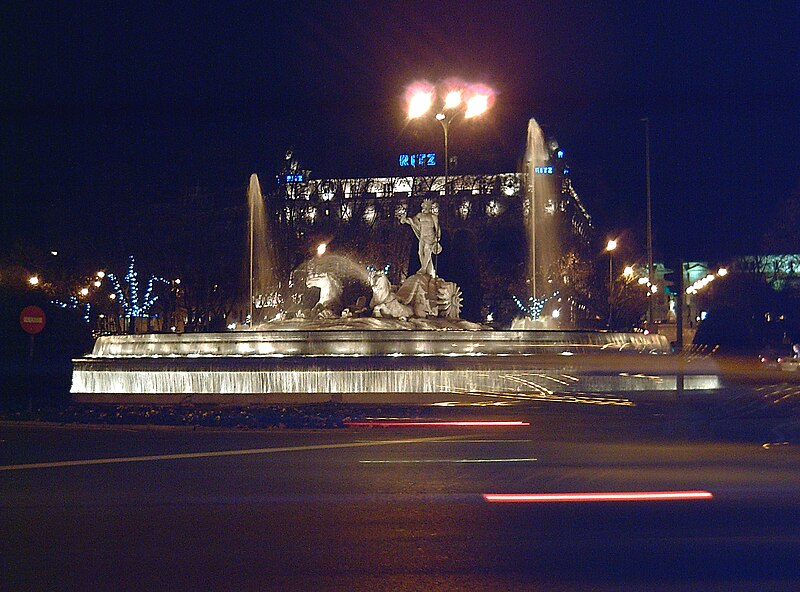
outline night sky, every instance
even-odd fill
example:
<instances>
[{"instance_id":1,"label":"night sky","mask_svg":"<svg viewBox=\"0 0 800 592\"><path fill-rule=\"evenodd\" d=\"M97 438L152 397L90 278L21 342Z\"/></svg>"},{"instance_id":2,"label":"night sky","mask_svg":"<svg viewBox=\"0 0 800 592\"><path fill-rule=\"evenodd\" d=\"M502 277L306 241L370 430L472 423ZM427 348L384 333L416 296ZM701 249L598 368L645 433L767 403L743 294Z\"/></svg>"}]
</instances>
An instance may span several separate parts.
<instances>
[{"instance_id":1,"label":"night sky","mask_svg":"<svg viewBox=\"0 0 800 592\"><path fill-rule=\"evenodd\" d=\"M800 9L799 2L645 3L587 2L454 2L204 3L187 9L182 3L10 3L2 19L2 150L3 234L66 249L76 232L110 233L122 215L146 215L151 204L167 202L197 184L210 191L241 186L243 199L249 173L272 179L289 146L316 177L393 174L398 153L409 150L441 151L441 131L434 121L405 124L402 99L405 86L418 78L435 82L450 76L489 83L498 93L495 108L483 120L453 124L451 153L493 164L495 172L514 171L523 153L527 120L534 116L566 151L576 187L603 234L621 232L639 241L645 216L644 118L650 117L654 240L657 256L722 258L755 251L781 200L800 193Z\"/></svg>"}]
</instances>

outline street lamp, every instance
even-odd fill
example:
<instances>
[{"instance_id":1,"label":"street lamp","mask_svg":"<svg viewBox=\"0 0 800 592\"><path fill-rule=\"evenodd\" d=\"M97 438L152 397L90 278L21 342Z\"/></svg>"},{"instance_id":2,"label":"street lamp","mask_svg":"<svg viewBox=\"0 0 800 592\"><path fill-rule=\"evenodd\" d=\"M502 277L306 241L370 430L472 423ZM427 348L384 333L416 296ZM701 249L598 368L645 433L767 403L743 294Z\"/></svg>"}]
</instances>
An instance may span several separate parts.
<instances>
[{"instance_id":1,"label":"street lamp","mask_svg":"<svg viewBox=\"0 0 800 592\"><path fill-rule=\"evenodd\" d=\"M456 116L462 113L465 120L481 115L491 108L495 92L483 85L470 85L458 83L445 83L440 90L429 85L413 85L409 92L408 105L408 119L415 119L421 117L430 111L438 97L441 107L435 114L435 118L442 126L444 141L445 195L449 194L449 128Z\"/></svg>"},{"instance_id":2,"label":"street lamp","mask_svg":"<svg viewBox=\"0 0 800 592\"><path fill-rule=\"evenodd\" d=\"M641 120L645 125L645 155L646 177L646 230L648 279L650 284L654 284L653 254L652 239L652 220L651 197L650 149L650 133L649 118L642 118ZM648 301L647 321L649 327L653 320L653 298Z\"/></svg>"},{"instance_id":3,"label":"street lamp","mask_svg":"<svg viewBox=\"0 0 800 592\"><path fill-rule=\"evenodd\" d=\"M611 328L612 318L612 302L613 280L613 252L617 247L617 240L612 239L607 242L606 250L609 254L609 296L608 300L609 312L608 321L609 329Z\"/></svg>"}]
</instances>

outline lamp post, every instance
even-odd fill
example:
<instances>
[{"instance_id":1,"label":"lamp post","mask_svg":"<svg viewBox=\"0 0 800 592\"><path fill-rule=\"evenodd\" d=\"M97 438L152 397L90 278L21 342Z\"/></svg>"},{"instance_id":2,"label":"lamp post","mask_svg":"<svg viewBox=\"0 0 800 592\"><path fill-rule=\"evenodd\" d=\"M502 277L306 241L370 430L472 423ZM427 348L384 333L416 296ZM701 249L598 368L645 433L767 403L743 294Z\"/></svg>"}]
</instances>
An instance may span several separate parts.
<instances>
[{"instance_id":1,"label":"lamp post","mask_svg":"<svg viewBox=\"0 0 800 592\"><path fill-rule=\"evenodd\" d=\"M444 138L444 155L445 161L444 165L445 171L445 193L449 195L449 128L455 116L455 112L452 112L449 117L445 113L441 112L435 116L442 126Z\"/></svg>"},{"instance_id":2,"label":"lamp post","mask_svg":"<svg viewBox=\"0 0 800 592\"><path fill-rule=\"evenodd\" d=\"M647 253L648 278L650 285L654 284L653 254L652 243L652 222L651 199L650 153L649 118L644 118L640 120L645 123L645 156L646 178L646 231ZM653 321L653 298L649 298L648 303L647 317L648 329Z\"/></svg>"},{"instance_id":3,"label":"lamp post","mask_svg":"<svg viewBox=\"0 0 800 592\"><path fill-rule=\"evenodd\" d=\"M612 239L607 242L606 250L609 255L609 285L608 308L609 308L608 323L609 329L611 328L612 318L612 305L613 283L613 252L617 247L617 240Z\"/></svg>"},{"instance_id":4,"label":"lamp post","mask_svg":"<svg viewBox=\"0 0 800 592\"><path fill-rule=\"evenodd\" d=\"M427 85L414 85L415 89L410 91L408 101L408 119L415 119L421 117L430 111L438 98L441 107L435 112L435 119L441 124L444 140L444 152L445 194L449 196L449 129L454 119L461 113L466 120L478 116L490 109L493 98L493 93L489 88L482 85L471 85L451 83L446 83L437 88Z\"/></svg>"}]
</instances>

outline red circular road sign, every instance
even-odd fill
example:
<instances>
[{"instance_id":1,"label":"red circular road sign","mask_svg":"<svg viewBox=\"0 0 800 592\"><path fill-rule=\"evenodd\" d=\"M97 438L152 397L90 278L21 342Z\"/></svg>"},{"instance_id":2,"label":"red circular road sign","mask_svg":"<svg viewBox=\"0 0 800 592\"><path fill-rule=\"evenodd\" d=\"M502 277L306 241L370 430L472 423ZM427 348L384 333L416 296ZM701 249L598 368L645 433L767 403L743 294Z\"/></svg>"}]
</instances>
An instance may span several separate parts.
<instances>
[{"instance_id":1,"label":"red circular road sign","mask_svg":"<svg viewBox=\"0 0 800 592\"><path fill-rule=\"evenodd\" d=\"M20 324L23 330L31 335L38 334L44 328L46 320L45 312L40 308L36 306L28 306L21 311L20 318Z\"/></svg>"}]
</instances>

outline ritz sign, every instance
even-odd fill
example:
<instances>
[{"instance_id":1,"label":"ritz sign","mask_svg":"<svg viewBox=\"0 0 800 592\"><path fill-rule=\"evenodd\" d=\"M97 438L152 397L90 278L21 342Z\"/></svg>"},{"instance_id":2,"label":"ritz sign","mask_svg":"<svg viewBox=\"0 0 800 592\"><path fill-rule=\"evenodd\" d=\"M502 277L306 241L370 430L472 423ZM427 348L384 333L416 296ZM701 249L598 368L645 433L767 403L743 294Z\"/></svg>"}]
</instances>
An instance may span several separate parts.
<instances>
[{"instance_id":1,"label":"ritz sign","mask_svg":"<svg viewBox=\"0 0 800 592\"><path fill-rule=\"evenodd\" d=\"M399 165L401 167L422 167L437 166L436 153L416 153L414 154L401 154L398 159Z\"/></svg>"}]
</instances>

